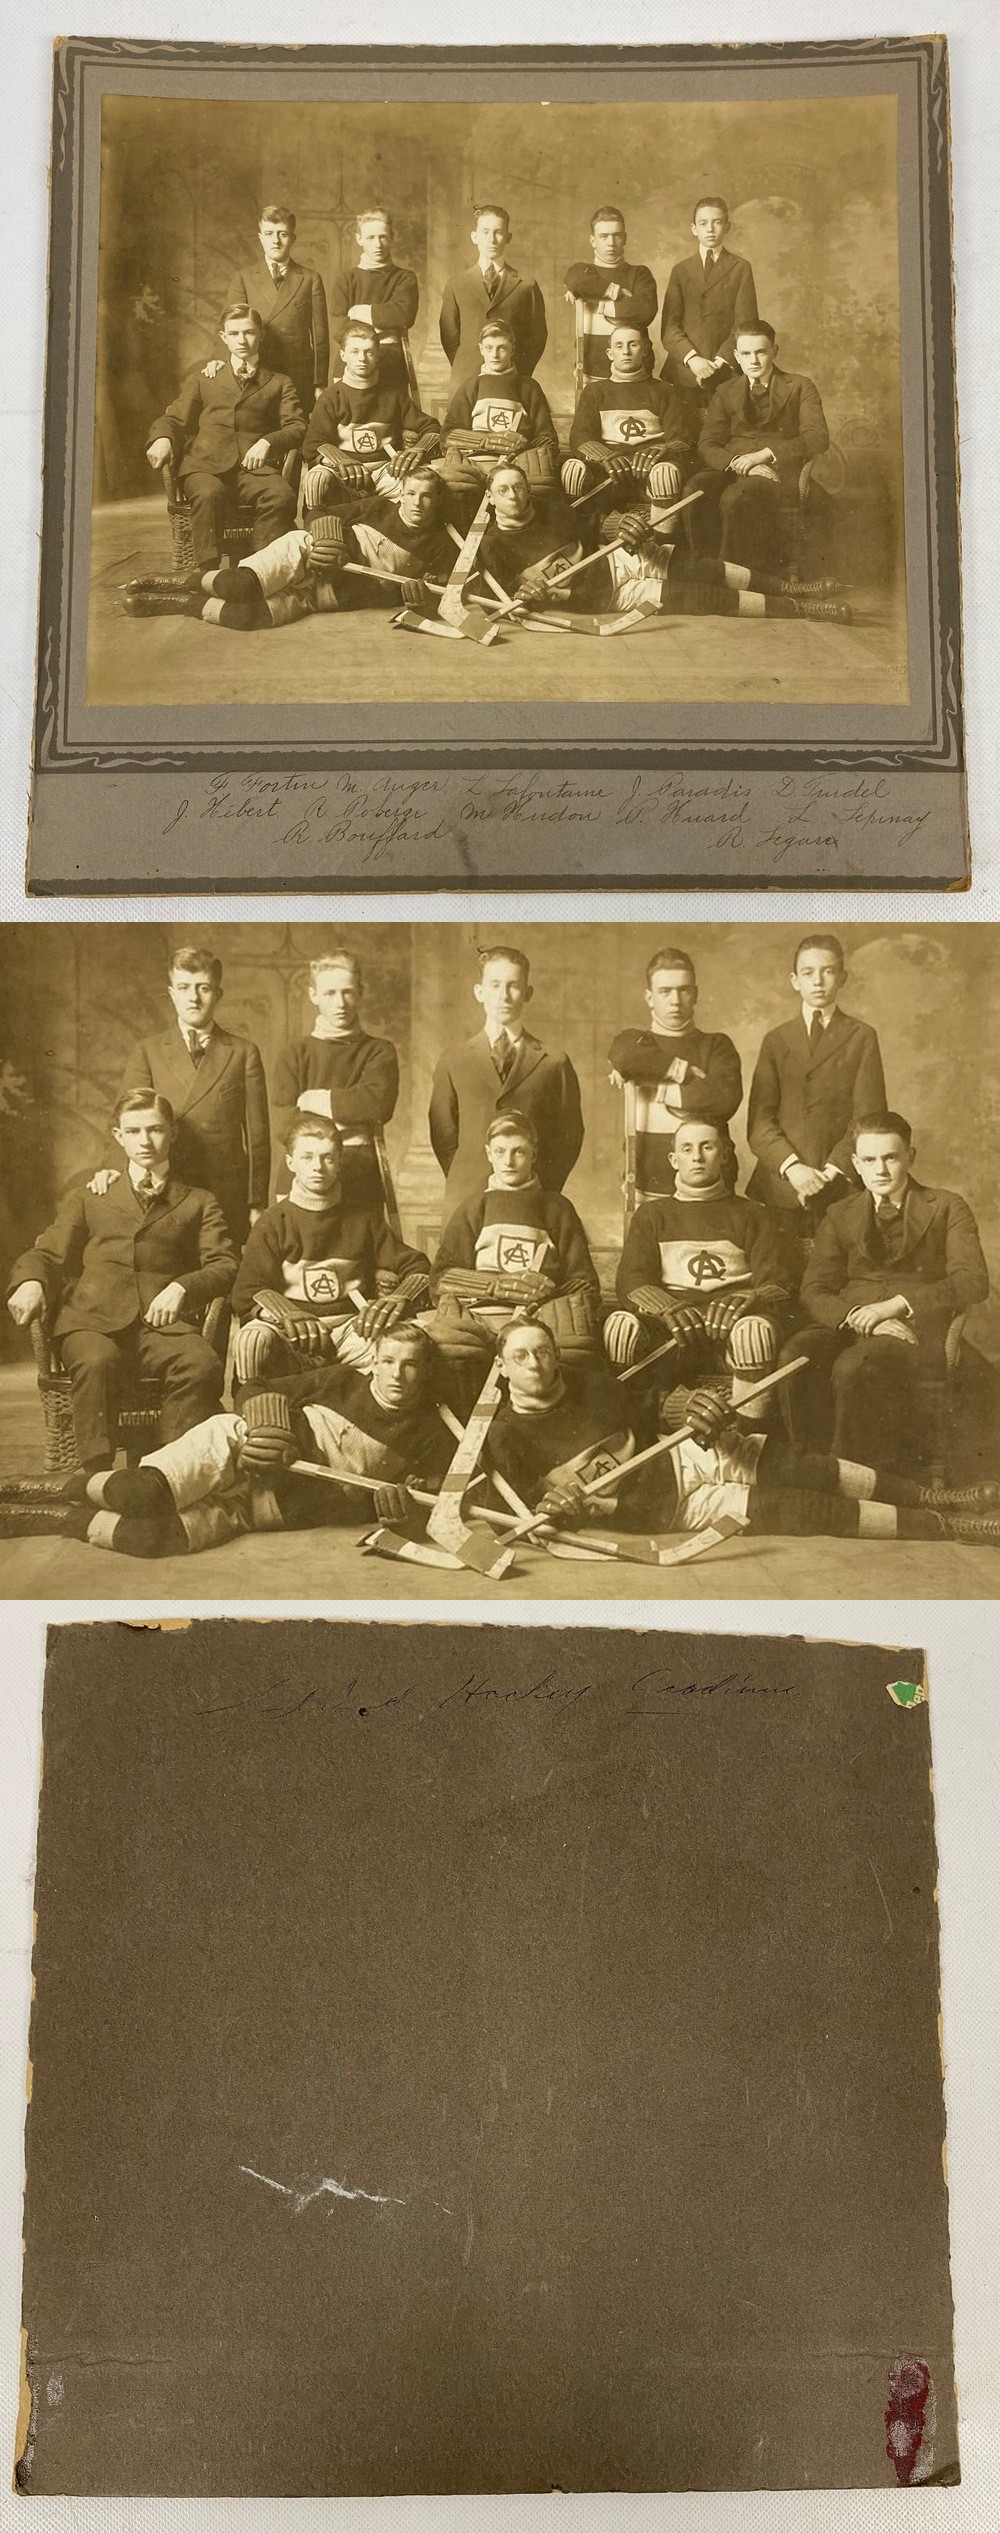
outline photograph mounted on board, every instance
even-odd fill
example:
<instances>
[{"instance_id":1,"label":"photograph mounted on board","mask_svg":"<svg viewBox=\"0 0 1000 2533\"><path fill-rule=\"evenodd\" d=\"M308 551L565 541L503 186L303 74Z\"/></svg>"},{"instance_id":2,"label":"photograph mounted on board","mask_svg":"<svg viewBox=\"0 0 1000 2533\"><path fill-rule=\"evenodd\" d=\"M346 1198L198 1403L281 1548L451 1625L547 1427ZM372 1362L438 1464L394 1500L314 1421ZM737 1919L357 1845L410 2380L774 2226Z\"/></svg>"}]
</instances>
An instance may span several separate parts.
<instances>
[{"instance_id":1,"label":"photograph mounted on board","mask_svg":"<svg viewBox=\"0 0 1000 2533\"><path fill-rule=\"evenodd\" d=\"M966 878L945 47L939 40L555 54L244 49L90 41L58 46L39 703L31 878L34 889L239 884L800 879L960 883Z\"/></svg>"},{"instance_id":2,"label":"photograph mounted on board","mask_svg":"<svg viewBox=\"0 0 1000 2533\"><path fill-rule=\"evenodd\" d=\"M0 928L4 1308L0 1314L0 1592L6 1597L353 1599L819 1597L996 1598L1000 1573L1000 1207L995 1166L1000 1064L992 927L855 925L840 934L776 924L489 926L228 922L195 937L165 925L29 925Z\"/></svg>"}]
</instances>

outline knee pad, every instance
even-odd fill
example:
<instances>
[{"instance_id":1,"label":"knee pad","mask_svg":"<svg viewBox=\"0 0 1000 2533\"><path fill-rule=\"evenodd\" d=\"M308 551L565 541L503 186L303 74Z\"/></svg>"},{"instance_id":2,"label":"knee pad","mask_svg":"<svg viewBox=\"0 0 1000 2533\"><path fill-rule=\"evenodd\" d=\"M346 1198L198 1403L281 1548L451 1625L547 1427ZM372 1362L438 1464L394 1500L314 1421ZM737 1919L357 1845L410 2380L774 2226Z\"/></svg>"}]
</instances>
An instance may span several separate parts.
<instances>
[{"instance_id":1,"label":"knee pad","mask_svg":"<svg viewBox=\"0 0 1000 2533\"><path fill-rule=\"evenodd\" d=\"M647 490L654 501L671 502L680 496L682 482L680 469L671 461L658 461L651 467L647 480Z\"/></svg>"},{"instance_id":2,"label":"knee pad","mask_svg":"<svg viewBox=\"0 0 1000 2533\"><path fill-rule=\"evenodd\" d=\"M743 1373L764 1372L773 1366L776 1356L776 1338L772 1322L762 1315L748 1314L735 1323L729 1334L726 1347L726 1362L729 1369Z\"/></svg>"},{"instance_id":3,"label":"knee pad","mask_svg":"<svg viewBox=\"0 0 1000 2533\"><path fill-rule=\"evenodd\" d=\"M167 1480L160 1470L140 1466L134 1469L115 1470L104 1482L103 1503L110 1512L133 1518L160 1522L174 1515L174 1500Z\"/></svg>"},{"instance_id":4,"label":"knee pad","mask_svg":"<svg viewBox=\"0 0 1000 2533\"><path fill-rule=\"evenodd\" d=\"M643 1347L641 1324L636 1314L628 1310L617 1310L609 1313L603 1327L603 1343L609 1361L616 1370L626 1369L638 1359Z\"/></svg>"},{"instance_id":5,"label":"knee pad","mask_svg":"<svg viewBox=\"0 0 1000 2533\"><path fill-rule=\"evenodd\" d=\"M575 498L581 495L586 488L589 470L584 460L571 455L563 461L561 468L561 481L563 490L570 499Z\"/></svg>"},{"instance_id":6,"label":"knee pad","mask_svg":"<svg viewBox=\"0 0 1000 2533\"><path fill-rule=\"evenodd\" d=\"M282 1351L277 1332L261 1319L251 1319L236 1332L234 1348L234 1374L236 1381L241 1383L254 1378L268 1369L276 1354Z\"/></svg>"}]
</instances>

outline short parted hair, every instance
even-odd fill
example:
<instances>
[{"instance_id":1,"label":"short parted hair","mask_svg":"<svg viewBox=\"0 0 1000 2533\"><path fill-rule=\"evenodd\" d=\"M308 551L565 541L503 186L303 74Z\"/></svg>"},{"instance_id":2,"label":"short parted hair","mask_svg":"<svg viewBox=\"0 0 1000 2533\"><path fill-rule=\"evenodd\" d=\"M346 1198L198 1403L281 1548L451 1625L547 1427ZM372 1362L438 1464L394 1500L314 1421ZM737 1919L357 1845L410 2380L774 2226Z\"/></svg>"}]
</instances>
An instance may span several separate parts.
<instances>
[{"instance_id":1,"label":"short parted hair","mask_svg":"<svg viewBox=\"0 0 1000 2533\"><path fill-rule=\"evenodd\" d=\"M685 1128L693 1126L709 1131L716 1135L723 1150L732 1143L728 1127L723 1121L703 1113L693 1112L685 1112L677 1116L673 1132L673 1146L676 1146L677 1135Z\"/></svg>"},{"instance_id":2,"label":"short parted hair","mask_svg":"<svg viewBox=\"0 0 1000 2533\"><path fill-rule=\"evenodd\" d=\"M703 208L711 208L721 211L728 222L730 215L728 203L722 196L704 196L699 198L694 207L692 214L692 222L696 219L699 211Z\"/></svg>"},{"instance_id":3,"label":"short parted hair","mask_svg":"<svg viewBox=\"0 0 1000 2533\"><path fill-rule=\"evenodd\" d=\"M497 1113L490 1121L485 1140L488 1145L501 1134L517 1134L529 1143L536 1154L538 1147L538 1133L533 1123L522 1110L511 1108Z\"/></svg>"},{"instance_id":4,"label":"short parted hair","mask_svg":"<svg viewBox=\"0 0 1000 2533\"><path fill-rule=\"evenodd\" d=\"M559 1355L558 1342L552 1329L533 1311L523 1310L514 1313L506 1320L497 1335L495 1349L497 1359L502 1359L507 1340L520 1329L540 1330L548 1341L557 1359Z\"/></svg>"},{"instance_id":5,"label":"short parted hair","mask_svg":"<svg viewBox=\"0 0 1000 2533\"><path fill-rule=\"evenodd\" d=\"M842 944L837 936L830 933L814 933L802 938L797 945L793 962L793 975L797 968L800 957L807 951L816 950L826 952L836 958L841 968L846 968L846 959Z\"/></svg>"},{"instance_id":6,"label":"short parted hair","mask_svg":"<svg viewBox=\"0 0 1000 2533\"><path fill-rule=\"evenodd\" d=\"M487 337L495 335L503 336L513 345L515 338L512 326L506 321L501 318L488 318L479 331L478 340L481 344Z\"/></svg>"},{"instance_id":7,"label":"short parted hair","mask_svg":"<svg viewBox=\"0 0 1000 2533\"><path fill-rule=\"evenodd\" d=\"M259 311L250 303L245 301L230 304L222 314L220 330L224 330L229 320L251 318L259 331L263 330L262 318Z\"/></svg>"},{"instance_id":8,"label":"short parted hair","mask_svg":"<svg viewBox=\"0 0 1000 2533\"><path fill-rule=\"evenodd\" d=\"M498 476L505 474L517 473L527 486L527 478L522 467L513 459L504 459L496 464L491 470L487 478L487 489L489 490Z\"/></svg>"},{"instance_id":9,"label":"short parted hair","mask_svg":"<svg viewBox=\"0 0 1000 2533\"><path fill-rule=\"evenodd\" d=\"M434 465L429 462L409 468L405 481L408 485L422 482L427 483L433 491L439 506L446 499L447 487L443 479L435 470Z\"/></svg>"},{"instance_id":10,"label":"short parted hair","mask_svg":"<svg viewBox=\"0 0 1000 2533\"><path fill-rule=\"evenodd\" d=\"M907 1148L912 1146L914 1138L911 1123L899 1112L887 1109L868 1113L853 1122L853 1143L856 1150L861 1135L866 1133L891 1134L898 1137Z\"/></svg>"},{"instance_id":11,"label":"short parted hair","mask_svg":"<svg viewBox=\"0 0 1000 2533\"><path fill-rule=\"evenodd\" d=\"M356 954L348 948L335 945L309 961L309 982L314 985L322 971L335 967L348 969L352 973L359 993L363 985L363 973L360 961Z\"/></svg>"},{"instance_id":12,"label":"short parted hair","mask_svg":"<svg viewBox=\"0 0 1000 2533\"><path fill-rule=\"evenodd\" d=\"M345 326L342 337L342 342L346 342L349 337L356 336L372 343L377 347L379 338L376 328L359 318L350 318Z\"/></svg>"},{"instance_id":13,"label":"short parted hair","mask_svg":"<svg viewBox=\"0 0 1000 2533\"><path fill-rule=\"evenodd\" d=\"M376 1359L385 1343L403 1341L419 1351L424 1379L430 1380L436 1367L438 1359L436 1346L429 1333L413 1320L402 1319L379 1334L374 1341Z\"/></svg>"},{"instance_id":14,"label":"short parted hair","mask_svg":"<svg viewBox=\"0 0 1000 2533\"><path fill-rule=\"evenodd\" d=\"M195 945L182 945L170 953L168 965L168 979L180 974L207 976L215 989L221 989L223 974L222 962L216 954L206 948Z\"/></svg>"},{"instance_id":15,"label":"short parted hair","mask_svg":"<svg viewBox=\"0 0 1000 2533\"><path fill-rule=\"evenodd\" d=\"M377 220L385 224L391 232L394 225L391 215L383 205L371 205L365 209L359 212L356 219L356 229L360 230L365 224Z\"/></svg>"},{"instance_id":16,"label":"short parted hair","mask_svg":"<svg viewBox=\"0 0 1000 2533\"><path fill-rule=\"evenodd\" d=\"M158 1093L149 1085L136 1085L122 1091L114 1105L112 1113L112 1126L119 1126L128 1115L151 1110L165 1123L172 1127L176 1124L174 1107L166 1097Z\"/></svg>"},{"instance_id":17,"label":"short parted hair","mask_svg":"<svg viewBox=\"0 0 1000 2533\"><path fill-rule=\"evenodd\" d=\"M498 960L505 960L517 966L526 984L530 973L530 962L527 954L520 948L501 942L479 949L477 954L480 977L482 977L486 967Z\"/></svg>"},{"instance_id":18,"label":"short parted hair","mask_svg":"<svg viewBox=\"0 0 1000 2533\"><path fill-rule=\"evenodd\" d=\"M483 217L488 216L503 220L509 233L511 226L510 214L506 206L493 202L483 202L474 204L474 216L476 226Z\"/></svg>"},{"instance_id":19,"label":"short parted hair","mask_svg":"<svg viewBox=\"0 0 1000 2533\"><path fill-rule=\"evenodd\" d=\"M769 341L773 348L776 343L776 330L769 321L758 318L738 327L735 338L736 345L742 340L762 337Z\"/></svg>"},{"instance_id":20,"label":"short parted hair","mask_svg":"<svg viewBox=\"0 0 1000 2533\"><path fill-rule=\"evenodd\" d=\"M695 976L694 962L689 953L667 944L654 952L647 964L645 972L647 986L651 986L654 976L661 971L669 969L683 969L687 971L694 982Z\"/></svg>"},{"instance_id":21,"label":"short parted hair","mask_svg":"<svg viewBox=\"0 0 1000 2533\"><path fill-rule=\"evenodd\" d=\"M618 206L610 205L601 205L592 216L590 226L591 234L599 223L614 220L625 226L624 214Z\"/></svg>"},{"instance_id":22,"label":"short parted hair","mask_svg":"<svg viewBox=\"0 0 1000 2533\"><path fill-rule=\"evenodd\" d=\"M279 203L268 203L260 210L258 221L258 228L267 223L286 226L294 237L297 226L296 214L289 206Z\"/></svg>"},{"instance_id":23,"label":"short parted hair","mask_svg":"<svg viewBox=\"0 0 1000 2533\"><path fill-rule=\"evenodd\" d=\"M304 1136L317 1137L330 1144L339 1157L342 1150L342 1139L339 1128L334 1121L300 1111L293 1118L284 1137L283 1148L287 1159L291 1160L297 1146Z\"/></svg>"}]
</instances>

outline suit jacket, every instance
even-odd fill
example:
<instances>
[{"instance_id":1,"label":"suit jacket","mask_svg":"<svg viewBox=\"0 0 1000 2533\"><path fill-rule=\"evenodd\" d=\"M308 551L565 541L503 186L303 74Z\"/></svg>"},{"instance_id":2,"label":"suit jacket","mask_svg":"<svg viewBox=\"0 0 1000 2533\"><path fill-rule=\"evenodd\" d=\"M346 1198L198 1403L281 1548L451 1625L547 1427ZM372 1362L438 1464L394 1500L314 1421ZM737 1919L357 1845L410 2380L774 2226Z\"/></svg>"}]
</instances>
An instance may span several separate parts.
<instances>
[{"instance_id":1,"label":"suit jacket","mask_svg":"<svg viewBox=\"0 0 1000 2533\"><path fill-rule=\"evenodd\" d=\"M260 365L254 379L238 381L227 358L219 372L209 378L200 369L190 374L178 394L151 427L147 446L163 435L169 438L182 477L201 467L222 475L240 466L247 450L263 436L270 441L271 463L279 473L285 454L300 447L306 422L291 378Z\"/></svg>"},{"instance_id":2,"label":"suit jacket","mask_svg":"<svg viewBox=\"0 0 1000 2533\"><path fill-rule=\"evenodd\" d=\"M249 1208L263 1208L269 1199L270 1141L267 1092L261 1056L254 1042L215 1026L200 1062L196 1066L176 1024L164 1032L141 1041L130 1053L123 1075L122 1090L147 1084L172 1103L178 1129L171 1159L187 1183L207 1188L218 1202L233 1240L241 1247L249 1227Z\"/></svg>"},{"instance_id":3,"label":"suit jacket","mask_svg":"<svg viewBox=\"0 0 1000 2533\"><path fill-rule=\"evenodd\" d=\"M766 424L757 418L748 380L741 374L723 382L714 393L701 432L697 453L703 464L725 473L734 457L768 445L773 448L781 481L795 482L805 460L820 454L829 446L829 434L818 390L809 378L775 369L771 376L771 408Z\"/></svg>"},{"instance_id":4,"label":"suit jacket","mask_svg":"<svg viewBox=\"0 0 1000 2533\"><path fill-rule=\"evenodd\" d=\"M330 334L324 285L318 272L291 259L284 280L276 286L261 250L231 280L227 306L243 301L258 309L264 324L260 358L271 369L291 378L304 413L308 415L316 389L326 384L329 371Z\"/></svg>"},{"instance_id":5,"label":"suit jacket","mask_svg":"<svg viewBox=\"0 0 1000 2533\"><path fill-rule=\"evenodd\" d=\"M478 377L480 366L479 333L488 316L502 315L514 330L514 366L519 372L532 373L541 357L548 337L543 296L536 281L524 278L509 264L504 269L491 299L478 263L454 276L445 286L440 315L440 340L452 367L451 392Z\"/></svg>"},{"instance_id":6,"label":"suit jacket","mask_svg":"<svg viewBox=\"0 0 1000 2533\"><path fill-rule=\"evenodd\" d=\"M539 1137L538 1174L542 1187L560 1190L579 1156L584 1134L578 1078L566 1053L550 1053L527 1031L523 1031L505 1082L501 1085L485 1030L441 1056L434 1076L429 1111L430 1142L446 1177L444 1221L487 1186L489 1167L484 1147L487 1130L493 1116L514 1106L529 1117Z\"/></svg>"},{"instance_id":7,"label":"suit jacket","mask_svg":"<svg viewBox=\"0 0 1000 2533\"><path fill-rule=\"evenodd\" d=\"M917 1335L940 1342L952 1317L986 1298L990 1283L974 1217L965 1199L951 1191L925 1187L911 1178L904 1202L904 1245L901 1257L888 1264L878 1256L875 1205L867 1190L849 1196L828 1211L819 1226L802 1281L801 1298L808 1320L833 1329L841 1326L852 1307L902 1294L911 1306Z\"/></svg>"},{"instance_id":8,"label":"suit jacket","mask_svg":"<svg viewBox=\"0 0 1000 2533\"><path fill-rule=\"evenodd\" d=\"M11 1270L8 1292L28 1278L42 1283L56 1337L83 1330L118 1336L138 1324L155 1295L174 1280L183 1283L186 1299L184 1323L197 1326L209 1301L228 1292L236 1274L236 1258L219 1205L206 1189L188 1186L171 1175L162 1194L144 1210L126 1170L103 1196L82 1188L67 1193L54 1220Z\"/></svg>"},{"instance_id":9,"label":"suit jacket","mask_svg":"<svg viewBox=\"0 0 1000 2533\"><path fill-rule=\"evenodd\" d=\"M694 381L686 362L691 351L708 358L723 357L733 367L735 337L738 330L758 317L754 279L750 263L723 247L715 264L707 270L698 251L674 265L665 292L660 335L667 355L663 370L676 385L691 389Z\"/></svg>"},{"instance_id":10,"label":"suit jacket","mask_svg":"<svg viewBox=\"0 0 1000 2533\"><path fill-rule=\"evenodd\" d=\"M801 1212L794 1192L781 1172L782 1163L793 1157L820 1169L832 1161L853 1185L851 1128L856 1117L886 1108L886 1091L877 1034L871 1026L838 1008L812 1046L801 1014L768 1033L763 1040L751 1084L746 1135L757 1164L747 1192L761 1202L792 1213Z\"/></svg>"}]
</instances>

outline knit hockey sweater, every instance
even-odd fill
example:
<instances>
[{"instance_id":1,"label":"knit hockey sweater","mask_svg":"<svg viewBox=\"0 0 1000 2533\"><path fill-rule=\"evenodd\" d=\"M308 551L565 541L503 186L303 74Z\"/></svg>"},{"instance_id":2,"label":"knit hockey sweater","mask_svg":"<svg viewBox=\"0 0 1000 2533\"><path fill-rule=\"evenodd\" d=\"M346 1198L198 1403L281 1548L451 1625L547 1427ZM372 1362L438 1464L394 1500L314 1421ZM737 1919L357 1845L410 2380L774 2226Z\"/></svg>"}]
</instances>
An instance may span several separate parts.
<instances>
[{"instance_id":1,"label":"knit hockey sweater","mask_svg":"<svg viewBox=\"0 0 1000 2533\"><path fill-rule=\"evenodd\" d=\"M412 1272L429 1274L427 1257L399 1242L384 1220L376 1222L370 1212L337 1203L318 1212L297 1206L289 1197L268 1208L251 1230L233 1288L232 1305L238 1316L252 1313L255 1295L262 1290L277 1291L315 1316L342 1316L355 1308L358 1291L366 1300L376 1295L378 1274L401 1277Z\"/></svg>"},{"instance_id":2,"label":"knit hockey sweater","mask_svg":"<svg viewBox=\"0 0 1000 2533\"><path fill-rule=\"evenodd\" d=\"M459 1209L446 1226L432 1267L432 1293L435 1298L442 1274L449 1268L474 1269L484 1274L541 1273L549 1277L556 1292L587 1288L598 1301L600 1288L581 1221L569 1199L536 1183L517 1190L489 1189Z\"/></svg>"},{"instance_id":3,"label":"knit hockey sweater","mask_svg":"<svg viewBox=\"0 0 1000 2533\"><path fill-rule=\"evenodd\" d=\"M725 1192L691 1201L676 1195L661 1195L640 1206L629 1228L616 1280L619 1299L626 1304L637 1286L656 1285L674 1298L705 1301L742 1290L776 1306L789 1299L780 1245L767 1211L746 1198Z\"/></svg>"},{"instance_id":4,"label":"knit hockey sweater","mask_svg":"<svg viewBox=\"0 0 1000 2533\"><path fill-rule=\"evenodd\" d=\"M422 412L406 388L380 382L359 389L340 379L330 383L314 404L302 445L302 459L307 466L318 462L325 444L360 457L374 458L390 441L398 448L426 438L437 441L438 427L434 420Z\"/></svg>"},{"instance_id":5,"label":"knit hockey sweater","mask_svg":"<svg viewBox=\"0 0 1000 2533\"><path fill-rule=\"evenodd\" d=\"M682 403L675 389L661 379L647 376L620 381L610 377L592 378L583 391L570 429L569 445L573 454L582 454L588 445L599 443L625 451L637 444L656 442L663 457L681 466L690 465L692 456L691 432Z\"/></svg>"}]
</instances>

